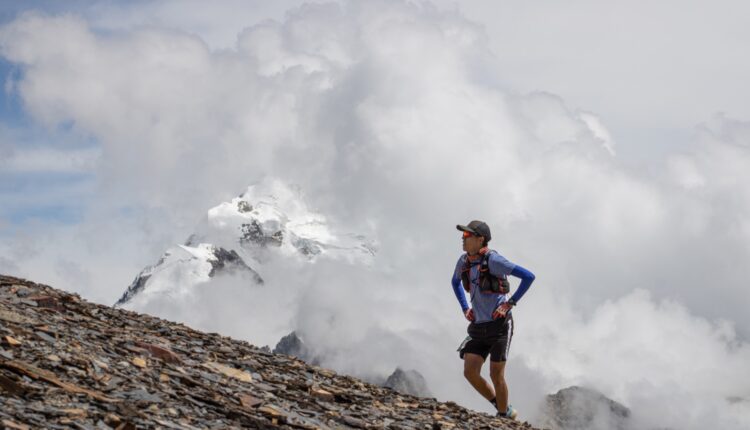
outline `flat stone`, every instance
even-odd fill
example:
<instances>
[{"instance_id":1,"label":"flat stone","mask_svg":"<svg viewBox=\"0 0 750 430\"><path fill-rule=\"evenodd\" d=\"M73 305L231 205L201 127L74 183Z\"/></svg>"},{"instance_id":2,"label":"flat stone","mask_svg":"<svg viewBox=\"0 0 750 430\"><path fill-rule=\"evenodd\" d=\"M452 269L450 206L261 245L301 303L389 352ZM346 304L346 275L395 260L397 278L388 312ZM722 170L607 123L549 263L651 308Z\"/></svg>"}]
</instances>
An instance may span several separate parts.
<instances>
[{"instance_id":1,"label":"flat stone","mask_svg":"<svg viewBox=\"0 0 750 430\"><path fill-rule=\"evenodd\" d=\"M4 336L4 338L3 338L8 345L11 346L19 346L23 343L10 336Z\"/></svg>"},{"instance_id":2,"label":"flat stone","mask_svg":"<svg viewBox=\"0 0 750 430\"><path fill-rule=\"evenodd\" d=\"M56 344L56 339L53 337L42 331L37 331L36 330L35 335L41 339L52 344Z\"/></svg>"},{"instance_id":3,"label":"flat stone","mask_svg":"<svg viewBox=\"0 0 750 430\"><path fill-rule=\"evenodd\" d=\"M12 323L28 323L32 321L30 319L16 312L0 309L0 319Z\"/></svg>"},{"instance_id":4,"label":"flat stone","mask_svg":"<svg viewBox=\"0 0 750 430\"><path fill-rule=\"evenodd\" d=\"M172 363L179 363L181 360L179 356L176 353L165 347L143 342L136 342L136 346L143 349L153 356L157 357L165 362Z\"/></svg>"},{"instance_id":5,"label":"flat stone","mask_svg":"<svg viewBox=\"0 0 750 430\"><path fill-rule=\"evenodd\" d=\"M14 357L12 351L8 351L1 348L0 349L0 356L1 356L9 360L12 360Z\"/></svg>"},{"instance_id":6,"label":"flat stone","mask_svg":"<svg viewBox=\"0 0 750 430\"><path fill-rule=\"evenodd\" d=\"M217 383L221 382L222 378L221 376L214 373L206 372L201 371L200 373L201 377L212 382Z\"/></svg>"},{"instance_id":7,"label":"flat stone","mask_svg":"<svg viewBox=\"0 0 750 430\"><path fill-rule=\"evenodd\" d=\"M237 397L239 397L241 404L241 405L247 409L251 409L258 406L263 402L262 400L247 394L241 394Z\"/></svg>"},{"instance_id":8,"label":"flat stone","mask_svg":"<svg viewBox=\"0 0 750 430\"><path fill-rule=\"evenodd\" d=\"M229 377L245 382L252 382L252 376L248 373L239 369L237 369L215 362L206 362L208 363L203 363L203 367L214 371L219 372Z\"/></svg>"},{"instance_id":9,"label":"flat stone","mask_svg":"<svg viewBox=\"0 0 750 430\"><path fill-rule=\"evenodd\" d=\"M274 417L278 417L286 415L284 412L277 407L273 405L265 405L258 408L258 411Z\"/></svg>"},{"instance_id":10,"label":"flat stone","mask_svg":"<svg viewBox=\"0 0 750 430\"><path fill-rule=\"evenodd\" d=\"M6 429L19 430L29 430L29 428L27 425L19 423L16 422L8 419L2 419L4 420L0 421Z\"/></svg>"},{"instance_id":11,"label":"flat stone","mask_svg":"<svg viewBox=\"0 0 750 430\"><path fill-rule=\"evenodd\" d=\"M111 413L109 413L105 415L104 420L105 424L109 425L109 426L114 428L122 422L122 420L118 415Z\"/></svg>"},{"instance_id":12,"label":"flat stone","mask_svg":"<svg viewBox=\"0 0 750 430\"><path fill-rule=\"evenodd\" d=\"M13 285L15 286L11 287L16 289L16 295L19 297L26 297L32 294L32 290L26 287L19 285Z\"/></svg>"},{"instance_id":13,"label":"flat stone","mask_svg":"<svg viewBox=\"0 0 750 430\"><path fill-rule=\"evenodd\" d=\"M323 401L332 402L334 401L335 397L333 394L325 390L318 388L314 388L310 390L310 391L313 397L317 398Z\"/></svg>"},{"instance_id":14,"label":"flat stone","mask_svg":"<svg viewBox=\"0 0 750 430\"><path fill-rule=\"evenodd\" d=\"M65 409L61 410L61 412L69 416L76 417L84 417L87 415L87 411L83 409L77 408L68 408L70 409Z\"/></svg>"},{"instance_id":15,"label":"flat stone","mask_svg":"<svg viewBox=\"0 0 750 430\"><path fill-rule=\"evenodd\" d=\"M356 418L348 416L343 416L342 418L344 422L345 423L350 426L357 428L363 428L361 429L367 428L367 423L363 420Z\"/></svg>"},{"instance_id":16,"label":"flat stone","mask_svg":"<svg viewBox=\"0 0 750 430\"><path fill-rule=\"evenodd\" d=\"M150 393L144 389L138 389L130 391L123 393L128 399L136 401L142 401L147 402L158 403L162 402L161 397L155 394Z\"/></svg>"},{"instance_id":17,"label":"flat stone","mask_svg":"<svg viewBox=\"0 0 750 430\"><path fill-rule=\"evenodd\" d=\"M141 368L145 368L147 367L147 363L146 362L143 358L139 357L134 357L131 361L132 364L137 367Z\"/></svg>"},{"instance_id":18,"label":"flat stone","mask_svg":"<svg viewBox=\"0 0 750 430\"><path fill-rule=\"evenodd\" d=\"M109 365L106 363L100 360L94 359L92 359L92 362L94 365L106 370L109 369Z\"/></svg>"},{"instance_id":19,"label":"flat stone","mask_svg":"<svg viewBox=\"0 0 750 430\"><path fill-rule=\"evenodd\" d=\"M46 295L32 295L27 298L36 302L38 307L50 309L57 311L63 311L66 309L55 299L57 298Z\"/></svg>"},{"instance_id":20,"label":"flat stone","mask_svg":"<svg viewBox=\"0 0 750 430\"><path fill-rule=\"evenodd\" d=\"M105 388L105 390L113 390L119 386L123 381L124 383L124 379L117 377L112 377L111 379L107 381Z\"/></svg>"}]
</instances>

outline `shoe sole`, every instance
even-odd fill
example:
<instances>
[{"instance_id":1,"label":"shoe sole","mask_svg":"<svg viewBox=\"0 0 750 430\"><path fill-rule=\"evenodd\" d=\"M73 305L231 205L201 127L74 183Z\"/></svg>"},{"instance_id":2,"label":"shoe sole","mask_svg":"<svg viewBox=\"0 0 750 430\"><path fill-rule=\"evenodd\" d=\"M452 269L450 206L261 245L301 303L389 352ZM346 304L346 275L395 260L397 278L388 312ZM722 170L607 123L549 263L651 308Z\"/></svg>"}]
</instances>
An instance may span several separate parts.
<instances>
[{"instance_id":1,"label":"shoe sole","mask_svg":"<svg viewBox=\"0 0 750 430\"><path fill-rule=\"evenodd\" d=\"M511 416L503 415L498 414L497 416L501 418L503 418L510 419L515 421L517 417L518 413L514 410Z\"/></svg>"}]
</instances>

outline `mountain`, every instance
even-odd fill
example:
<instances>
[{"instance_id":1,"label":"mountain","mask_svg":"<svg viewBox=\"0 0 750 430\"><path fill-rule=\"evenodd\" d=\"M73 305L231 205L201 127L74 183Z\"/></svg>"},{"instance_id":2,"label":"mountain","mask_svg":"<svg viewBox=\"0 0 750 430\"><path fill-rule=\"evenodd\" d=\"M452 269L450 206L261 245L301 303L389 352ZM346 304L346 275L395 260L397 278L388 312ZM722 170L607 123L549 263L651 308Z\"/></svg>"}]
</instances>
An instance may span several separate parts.
<instances>
[{"instance_id":1,"label":"mountain","mask_svg":"<svg viewBox=\"0 0 750 430\"><path fill-rule=\"evenodd\" d=\"M376 428L399 429L534 429L529 424L509 421L468 410L452 402L439 402L432 398L415 397L361 381L286 355L274 354L247 343L217 334L203 333L178 323L122 309L90 303L73 294L21 279L0 275L0 425L10 429L46 428L119 429L153 428L170 429L228 428L289 429Z\"/></svg>"},{"instance_id":2,"label":"mountain","mask_svg":"<svg viewBox=\"0 0 750 430\"><path fill-rule=\"evenodd\" d=\"M432 395L422 374L415 370L404 370L398 367L384 380L370 380L367 381L385 387L390 388L401 393L424 397L431 397ZM320 358L313 355L308 347L298 335L294 331L281 338L273 350L275 354L283 354L293 356L310 364L317 365L321 362Z\"/></svg>"},{"instance_id":3,"label":"mountain","mask_svg":"<svg viewBox=\"0 0 750 430\"><path fill-rule=\"evenodd\" d=\"M214 280L221 277L229 277L250 288L264 283L263 266L269 259L277 258L313 262L319 259L332 259L351 264L369 265L376 251L376 244L362 235L340 231L329 224L325 216L310 209L300 190L275 179L268 178L247 188L240 196L211 208L184 244L175 245L166 250L156 263L143 269L114 305L126 309L143 311L154 299L182 300L190 297L198 288L209 288Z\"/></svg>"},{"instance_id":4,"label":"mountain","mask_svg":"<svg viewBox=\"0 0 750 430\"><path fill-rule=\"evenodd\" d=\"M247 275L249 283L258 284L263 284L263 280L258 273L249 266L235 250L229 250L206 243L201 243L194 246L184 245L178 245L167 250L155 265L146 267L135 279L114 306L124 306L129 304L133 307L137 307L139 301L148 301L152 296L157 294L188 293L187 288L193 288L200 284L209 283L217 274Z\"/></svg>"},{"instance_id":5,"label":"mountain","mask_svg":"<svg viewBox=\"0 0 750 430\"><path fill-rule=\"evenodd\" d=\"M398 367L387 379L383 385L384 386L395 390L402 393L423 397L428 397L432 395L427 387L427 384L423 376L417 370L404 370Z\"/></svg>"},{"instance_id":6,"label":"mountain","mask_svg":"<svg viewBox=\"0 0 750 430\"><path fill-rule=\"evenodd\" d=\"M279 354L283 354L293 356L311 364L316 364L307 347L297 335L294 331L289 334L281 338L273 350L274 353Z\"/></svg>"},{"instance_id":7,"label":"mountain","mask_svg":"<svg viewBox=\"0 0 750 430\"><path fill-rule=\"evenodd\" d=\"M612 400L595 390L583 387L572 386L561 390L556 393L547 396L543 409L542 425L553 430L595 430L602 429L623 430L627 428L631 410L619 403Z\"/></svg>"}]
</instances>

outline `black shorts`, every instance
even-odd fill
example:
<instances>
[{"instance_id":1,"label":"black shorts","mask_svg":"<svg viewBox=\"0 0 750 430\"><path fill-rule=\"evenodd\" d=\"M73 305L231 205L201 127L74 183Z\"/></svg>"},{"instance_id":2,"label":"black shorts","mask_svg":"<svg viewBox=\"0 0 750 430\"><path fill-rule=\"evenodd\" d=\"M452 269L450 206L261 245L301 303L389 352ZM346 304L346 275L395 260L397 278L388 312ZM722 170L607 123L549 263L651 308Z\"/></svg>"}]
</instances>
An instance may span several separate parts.
<instances>
[{"instance_id":1,"label":"black shorts","mask_svg":"<svg viewBox=\"0 0 750 430\"><path fill-rule=\"evenodd\" d=\"M485 360L489 354L492 362L502 362L507 361L510 345L513 334L514 327L512 315L509 313L507 317L487 322L477 324L471 323L467 330L469 335L459 348L459 355L462 360L467 352L479 355Z\"/></svg>"}]
</instances>

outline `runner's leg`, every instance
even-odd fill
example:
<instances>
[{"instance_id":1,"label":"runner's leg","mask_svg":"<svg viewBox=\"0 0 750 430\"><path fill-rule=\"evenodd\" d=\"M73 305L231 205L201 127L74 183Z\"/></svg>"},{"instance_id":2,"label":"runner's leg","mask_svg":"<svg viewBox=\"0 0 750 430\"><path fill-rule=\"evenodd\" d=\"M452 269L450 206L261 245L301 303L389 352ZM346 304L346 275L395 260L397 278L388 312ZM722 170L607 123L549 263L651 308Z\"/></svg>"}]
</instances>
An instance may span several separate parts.
<instances>
[{"instance_id":1,"label":"runner's leg","mask_svg":"<svg viewBox=\"0 0 750 430\"><path fill-rule=\"evenodd\" d=\"M481 376L480 372L485 359L481 355L470 353L464 353L464 375L474 388L484 397L489 400L495 397L495 396L492 386ZM507 401L507 395L506 397L506 403Z\"/></svg>"},{"instance_id":2,"label":"runner's leg","mask_svg":"<svg viewBox=\"0 0 750 430\"><path fill-rule=\"evenodd\" d=\"M504 378L505 361L494 362L496 361L490 361L490 377L491 377L496 395L496 399L498 411L505 412L508 407L508 388Z\"/></svg>"},{"instance_id":3,"label":"runner's leg","mask_svg":"<svg viewBox=\"0 0 750 430\"><path fill-rule=\"evenodd\" d=\"M492 347L490 353L490 374L496 394L497 410L504 414L508 408L508 388L504 376L505 365L508 358L509 351L514 329L513 319L510 315L504 325L500 339Z\"/></svg>"}]
</instances>

